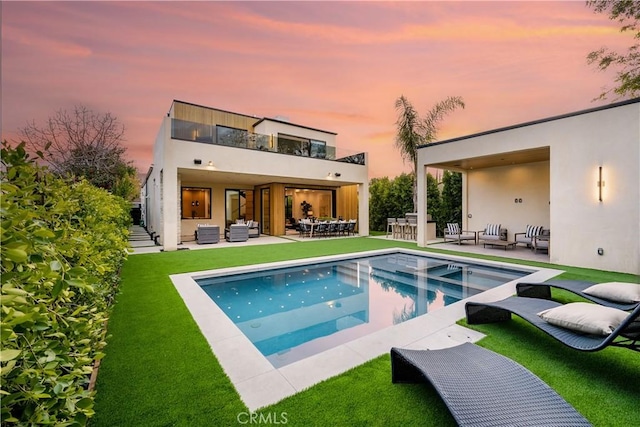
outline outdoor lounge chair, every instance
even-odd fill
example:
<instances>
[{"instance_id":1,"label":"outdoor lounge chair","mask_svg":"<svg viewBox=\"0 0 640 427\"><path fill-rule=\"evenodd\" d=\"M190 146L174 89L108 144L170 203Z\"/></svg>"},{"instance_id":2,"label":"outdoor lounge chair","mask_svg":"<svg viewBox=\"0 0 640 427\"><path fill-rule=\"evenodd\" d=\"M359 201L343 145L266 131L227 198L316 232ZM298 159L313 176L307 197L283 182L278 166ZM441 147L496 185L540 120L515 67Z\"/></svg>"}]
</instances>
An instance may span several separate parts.
<instances>
[{"instance_id":1,"label":"outdoor lounge chair","mask_svg":"<svg viewBox=\"0 0 640 427\"><path fill-rule=\"evenodd\" d=\"M550 234L550 230L544 229L541 234L532 237L532 249L536 254L538 250L541 250L549 252L549 247L551 238Z\"/></svg>"},{"instance_id":2,"label":"outdoor lounge chair","mask_svg":"<svg viewBox=\"0 0 640 427\"><path fill-rule=\"evenodd\" d=\"M543 230L543 226L539 226L527 225L525 232L515 233L514 238L516 244L525 244L529 249L533 243L533 238L541 234Z\"/></svg>"},{"instance_id":3,"label":"outdoor lounge chair","mask_svg":"<svg viewBox=\"0 0 640 427\"><path fill-rule=\"evenodd\" d=\"M571 292L596 303L606 306L615 308L626 311L632 310L640 304L639 302L631 303L626 303L618 302L588 294L583 291L596 284L591 282L575 280L550 280L546 282L535 282L537 283L525 282L517 283L516 286L517 295L521 297L526 297L547 299L551 299L551 288L555 288L565 290Z\"/></svg>"},{"instance_id":4,"label":"outdoor lounge chair","mask_svg":"<svg viewBox=\"0 0 640 427\"><path fill-rule=\"evenodd\" d=\"M464 241L471 241L476 245L477 239L477 233L474 231L470 231L462 230L458 223L447 223L447 227L444 231L444 241L445 243L449 240L457 242L460 245Z\"/></svg>"},{"instance_id":5,"label":"outdoor lounge chair","mask_svg":"<svg viewBox=\"0 0 640 427\"><path fill-rule=\"evenodd\" d=\"M260 233L259 222L255 221L248 221L247 224L249 228L248 231L248 237L251 238L256 238L260 236Z\"/></svg>"},{"instance_id":6,"label":"outdoor lounge chair","mask_svg":"<svg viewBox=\"0 0 640 427\"><path fill-rule=\"evenodd\" d=\"M436 350L414 350L391 348L392 383L430 383L441 397L460 426L591 426L589 422L558 394L538 377L521 365L504 356L470 343L465 343L458 346Z\"/></svg>"},{"instance_id":7,"label":"outdoor lounge chair","mask_svg":"<svg viewBox=\"0 0 640 427\"><path fill-rule=\"evenodd\" d=\"M492 302L467 302L465 306L466 316L468 324L476 324L500 322L510 320L513 313L517 315L570 348L582 351L598 351L610 346L615 346L640 351L640 304L632 312L627 314L624 320L609 335L593 335L554 325L542 319L537 313L550 309L563 306L564 305L552 300L512 296L500 301Z\"/></svg>"},{"instance_id":8,"label":"outdoor lounge chair","mask_svg":"<svg viewBox=\"0 0 640 427\"><path fill-rule=\"evenodd\" d=\"M502 228L500 224L488 224L484 230L478 232L478 242L489 242L500 240L507 240L507 230Z\"/></svg>"},{"instance_id":9,"label":"outdoor lounge chair","mask_svg":"<svg viewBox=\"0 0 640 427\"><path fill-rule=\"evenodd\" d=\"M225 239L229 242L242 242L247 241L249 236L248 232L249 228L246 224L230 224L229 228L225 229Z\"/></svg>"}]
</instances>

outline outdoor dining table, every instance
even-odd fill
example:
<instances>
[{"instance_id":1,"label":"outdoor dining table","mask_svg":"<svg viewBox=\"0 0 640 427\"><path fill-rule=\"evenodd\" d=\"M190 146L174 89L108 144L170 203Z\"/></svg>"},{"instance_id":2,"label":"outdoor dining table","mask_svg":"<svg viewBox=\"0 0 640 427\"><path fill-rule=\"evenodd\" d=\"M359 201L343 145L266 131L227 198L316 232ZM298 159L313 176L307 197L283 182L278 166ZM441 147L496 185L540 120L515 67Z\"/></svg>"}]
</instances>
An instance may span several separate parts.
<instances>
[{"instance_id":1,"label":"outdoor dining table","mask_svg":"<svg viewBox=\"0 0 640 427\"><path fill-rule=\"evenodd\" d=\"M314 236L314 232L315 228L319 225L327 225L327 226L332 222L328 221L318 221L316 222L312 222L307 225L310 225L310 231L309 236L312 237ZM337 221L338 224L342 223L344 224L348 224L348 222L346 221Z\"/></svg>"}]
</instances>

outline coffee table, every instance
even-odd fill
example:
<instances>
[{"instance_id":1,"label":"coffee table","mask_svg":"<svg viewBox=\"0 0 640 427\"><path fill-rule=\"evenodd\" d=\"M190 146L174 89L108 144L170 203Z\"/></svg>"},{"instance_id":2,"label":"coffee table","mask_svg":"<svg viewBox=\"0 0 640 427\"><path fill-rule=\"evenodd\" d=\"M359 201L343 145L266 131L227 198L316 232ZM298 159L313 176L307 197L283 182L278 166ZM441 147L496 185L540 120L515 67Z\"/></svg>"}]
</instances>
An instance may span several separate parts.
<instances>
[{"instance_id":1,"label":"coffee table","mask_svg":"<svg viewBox=\"0 0 640 427\"><path fill-rule=\"evenodd\" d=\"M483 245L486 249L486 245L496 246L503 247L506 252L506 248L510 248L515 249L516 243L515 241L499 240L482 240Z\"/></svg>"}]
</instances>

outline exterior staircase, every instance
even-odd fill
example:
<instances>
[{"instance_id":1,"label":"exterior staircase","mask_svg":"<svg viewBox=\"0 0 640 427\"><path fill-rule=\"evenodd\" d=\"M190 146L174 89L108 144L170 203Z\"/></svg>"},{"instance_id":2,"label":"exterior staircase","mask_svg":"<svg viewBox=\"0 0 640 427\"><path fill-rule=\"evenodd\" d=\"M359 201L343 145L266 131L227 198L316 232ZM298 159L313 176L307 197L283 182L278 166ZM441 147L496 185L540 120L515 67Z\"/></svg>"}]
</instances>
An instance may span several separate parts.
<instances>
[{"instance_id":1,"label":"exterior staircase","mask_svg":"<svg viewBox=\"0 0 640 427\"><path fill-rule=\"evenodd\" d=\"M134 225L129 228L129 243L131 247L135 249L137 248L152 247L156 246L156 245L150 234L142 227L138 225Z\"/></svg>"}]
</instances>

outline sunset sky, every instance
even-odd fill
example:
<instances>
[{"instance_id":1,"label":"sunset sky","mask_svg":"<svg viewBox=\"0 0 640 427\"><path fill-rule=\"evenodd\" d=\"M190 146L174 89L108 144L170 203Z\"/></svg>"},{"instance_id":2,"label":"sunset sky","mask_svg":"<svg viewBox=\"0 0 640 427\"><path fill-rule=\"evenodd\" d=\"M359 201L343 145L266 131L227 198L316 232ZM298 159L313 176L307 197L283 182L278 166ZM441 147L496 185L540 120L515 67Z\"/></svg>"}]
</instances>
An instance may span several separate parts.
<instances>
[{"instance_id":1,"label":"sunset sky","mask_svg":"<svg viewBox=\"0 0 640 427\"><path fill-rule=\"evenodd\" d=\"M293 123L338 133L337 143L345 149L369 152L369 177L394 176L410 170L394 146L396 114L393 103L404 94L422 115L447 96L462 96L467 107L446 117L437 137L442 140L598 106L611 101L593 102L604 86L614 86L613 74L599 72L585 60L588 53L603 46L623 51L633 42L631 36L619 33L619 24L587 7L584 1L548 2L253 2L2 2L2 140L17 141L17 131L30 121L42 124L58 110L84 105L97 112L114 114L125 126L127 156L143 174L152 162L153 144L161 122L174 99L261 117L285 116Z\"/></svg>"}]
</instances>

